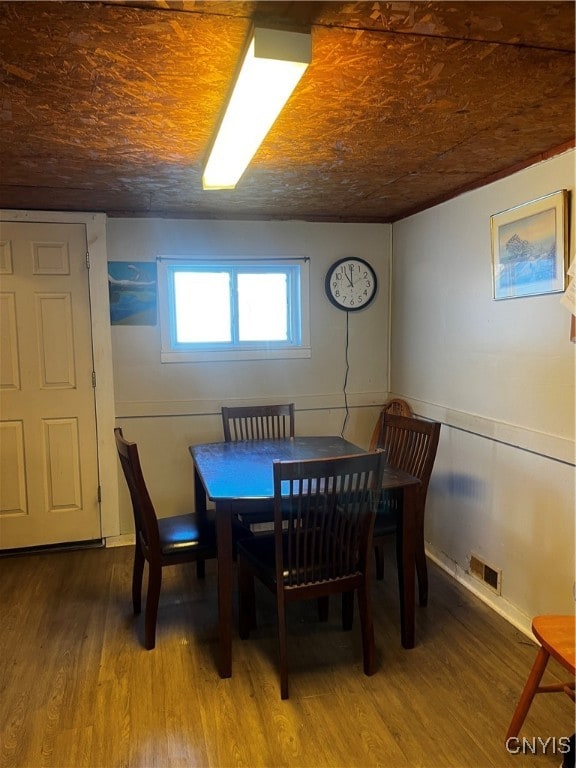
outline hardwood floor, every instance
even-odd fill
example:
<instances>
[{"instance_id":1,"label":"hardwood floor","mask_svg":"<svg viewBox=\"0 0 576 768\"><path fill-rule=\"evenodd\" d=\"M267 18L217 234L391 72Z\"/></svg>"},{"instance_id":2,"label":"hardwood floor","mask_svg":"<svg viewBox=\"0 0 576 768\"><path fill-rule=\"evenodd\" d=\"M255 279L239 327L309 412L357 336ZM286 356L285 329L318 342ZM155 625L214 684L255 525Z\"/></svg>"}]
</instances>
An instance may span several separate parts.
<instances>
[{"instance_id":1,"label":"hardwood floor","mask_svg":"<svg viewBox=\"0 0 576 768\"><path fill-rule=\"evenodd\" d=\"M340 631L338 602L333 601L328 624L317 623L315 604L294 604L289 610L290 700L280 701L273 602L265 589L257 592L259 627L248 640L233 639L233 678L221 681L216 672L217 626L215 562L208 563L205 582L195 579L195 565L165 569L155 651L142 648L143 619L132 617L130 591L132 548L117 548L20 556L0 559L0 765L4 767L101 767L254 766L432 768L495 768L560 765L561 756L536 740L565 736L574 729L574 708L566 695L537 696L521 733L536 745L536 754L507 754L504 745L505 731L535 655L535 645L430 563L430 606L417 611L417 648L406 652L400 646L397 590L393 561L388 557L386 581L374 585L379 672L367 679L362 672L359 620L349 634ZM550 661L547 678L565 678L558 666Z\"/></svg>"}]
</instances>

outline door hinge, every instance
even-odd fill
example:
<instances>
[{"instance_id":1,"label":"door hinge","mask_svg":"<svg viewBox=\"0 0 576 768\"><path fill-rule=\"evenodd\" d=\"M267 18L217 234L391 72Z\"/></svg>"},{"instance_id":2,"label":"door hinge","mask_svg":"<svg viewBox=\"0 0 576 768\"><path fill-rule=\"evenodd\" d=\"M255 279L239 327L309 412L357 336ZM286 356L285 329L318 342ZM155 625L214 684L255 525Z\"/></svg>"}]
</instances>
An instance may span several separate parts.
<instances>
[{"instance_id":1,"label":"door hinge","mask_svg":"<svg viewBox=\"0 0 576 768\"><path fill-rule=\"evenodd\" d=\"M98 485L97 492L97 499L98 503L101 503L102 499L101 487L102 486Z\"/></svg>"},{"instance_id":2,"label":"door hinge","mask_svg":"<svg viewBox=\"0 0 576 768\"><path fill-rule=\"evenodd\" d=\"M92 377L92 387L95 388L96 388L96 374L94 370L93 369L91 379Z\"/></svg>"},{"instance_id":3,"label":"door hinge","mask_svg":"<svg viewBox=\"0 0 576 768\"><path fill-rule=\"evenodd\" d=\"M86 253L86 263L87 269L90 269L90 256L88 250Z\"/></svg>"}]
</instances>

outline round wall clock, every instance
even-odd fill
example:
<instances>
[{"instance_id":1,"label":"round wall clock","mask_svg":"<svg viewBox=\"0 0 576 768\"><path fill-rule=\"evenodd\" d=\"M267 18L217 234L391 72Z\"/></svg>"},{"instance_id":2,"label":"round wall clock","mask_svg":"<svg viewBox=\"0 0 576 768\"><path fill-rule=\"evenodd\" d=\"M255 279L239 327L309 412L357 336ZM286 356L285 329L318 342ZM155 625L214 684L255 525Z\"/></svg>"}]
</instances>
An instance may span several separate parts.
<instances>
[{"instance_id":1,"label":"round wall clock","mask_svg":"<svg viewBox=\"0 0 576 768\"><path fill-rule=\"evenodd\" d=\"M325 279L325 291L330 301L338 308L347 311L356 311L364 308L371 303L375 296L377 287L377 279L374 271L368 262L359 258L345 258L337 261L330 267Z\"/></svg>"}]
</instances>

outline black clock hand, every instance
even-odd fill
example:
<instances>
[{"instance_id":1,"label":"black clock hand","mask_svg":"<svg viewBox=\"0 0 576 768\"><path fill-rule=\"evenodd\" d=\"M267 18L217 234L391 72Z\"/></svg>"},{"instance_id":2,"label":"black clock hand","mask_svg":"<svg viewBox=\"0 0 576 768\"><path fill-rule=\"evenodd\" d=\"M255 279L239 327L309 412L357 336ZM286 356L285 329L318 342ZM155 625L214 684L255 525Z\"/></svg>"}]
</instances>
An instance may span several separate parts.
<instances>
[{"instance_id":1,"label":"black clock hand","mask_svg":"<svg viewBox=\"0 0 576 768\"><path fill-rule=\"evenodd\" d=\"M351 288L352 286L353 288L354 284L351 278L352 274L352 267L350 267L350 278L348 275L345 269L344 272L344 273L350 285Z\"/></svg>"}]
</instances>

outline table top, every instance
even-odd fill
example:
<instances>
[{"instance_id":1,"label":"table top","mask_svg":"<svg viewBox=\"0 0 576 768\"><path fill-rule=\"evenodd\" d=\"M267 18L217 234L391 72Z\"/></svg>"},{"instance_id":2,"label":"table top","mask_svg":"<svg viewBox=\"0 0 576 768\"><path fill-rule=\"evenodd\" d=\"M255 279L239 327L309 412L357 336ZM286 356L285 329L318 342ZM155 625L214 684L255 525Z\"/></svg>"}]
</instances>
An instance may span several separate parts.
<instances>
[{"instance_id":1,"label":"table top","mask_svg":"<svg viewBox=\"0 0 576 768\"><path fill-rule=\"evenodd\" d=\"M292 460L336 457L364 453L363 449L338 436L312 436L286 439L211 443L190 446L190 451L208 498L212 501L271 499L274 495L273 482L273 460ZM396 488L419 483L418 479L399 470L386 466L382 488Z\"/></svg>"}]
</instances>

